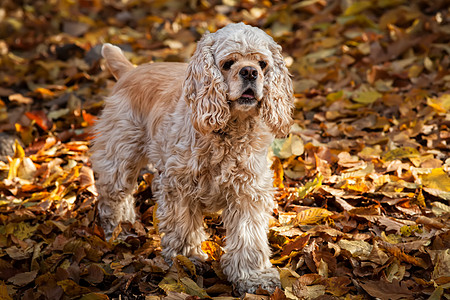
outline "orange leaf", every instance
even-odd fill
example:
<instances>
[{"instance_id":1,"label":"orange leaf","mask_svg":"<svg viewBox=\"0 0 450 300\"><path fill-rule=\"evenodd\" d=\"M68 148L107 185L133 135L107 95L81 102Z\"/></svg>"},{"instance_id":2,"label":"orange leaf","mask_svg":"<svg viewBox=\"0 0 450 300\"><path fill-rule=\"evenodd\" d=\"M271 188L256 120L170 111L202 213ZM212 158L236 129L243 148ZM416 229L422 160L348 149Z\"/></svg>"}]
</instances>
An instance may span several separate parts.
<instances>
[{"instance_id":1,"label":"orange leaf","mask_svg":"<svg viewBox=\"0 0 450 300\"><path fill-rule=\"evenodd\" d=\"M46 131L50 129L52 126L52 122L49 120L44 112L40 110L41 111L36 111L26 112L25 114L30 120L34 120L38 126L42 129Z\"/></svg>"},{"instance_id":2,"label":"orange leaf","mask_svg":"<svg viewBox=\"0 0 450 300\"><path fill-rule=\"evenodd\" d=\"M82 113L83 120L89 125L87 126L92 126L96 122L98 118L95 116L86 112L87 111L83 110Z\"/></svg>"},{"instance_id":3,"label":"orange leaf","mask_svg":"<svg viewBox=\"0 0 450 300\"><path fill-rule=\"evenodd\" d=\"M218 244L212 241L204 241L201 246L202 250L212 259L218 261L219 261L224 252Z\"/></svg>"},{"instance_id":4,"label":"orange leaf","mask_svg":"<svg viewBox=\"0 0 450 300\"><path fill-rule=\"evenodd\" d=\"M284 174L283 167L279 158L278 157L274 157L274 160L272 165L271 168L274 172L274 179L273 183L274 187L280 188L284 188L283 179Z\"/></svg>"}]
</instances>

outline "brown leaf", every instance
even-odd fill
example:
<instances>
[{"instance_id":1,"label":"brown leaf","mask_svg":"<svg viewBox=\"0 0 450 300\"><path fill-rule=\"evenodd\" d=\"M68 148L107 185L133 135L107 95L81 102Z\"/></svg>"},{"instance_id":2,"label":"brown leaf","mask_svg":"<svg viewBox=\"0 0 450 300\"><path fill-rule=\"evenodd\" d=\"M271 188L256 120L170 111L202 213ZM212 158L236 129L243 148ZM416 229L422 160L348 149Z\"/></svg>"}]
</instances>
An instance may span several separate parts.
<instances>
[{"instance_id":1,"label":"brown leaf","mask_svg":"<svg viewBox=\"0 0 450 300\"><path fill-rule=\"evenodd\" d=\"M38 271L35 270L35 271L20 273L8 279L8 283L9 282L17 286L24 286L31 282L36 278Z\"/></svg>"},{"instance_id":2,"label":"brown leaf","mask_svg":"<svg viewBox=\"0 0 450 300\"><path fill-rule=\"evenodd\" d=\"M329 294L330 293L335 296L339 297L344 295L350 291L350 287L347 286L352 283L351 279L347 277L330 277L332 278L328 278L325 280L326 290Z\"/></svg>"},{"instance_id":3,"label":"brown leaf","mask_svg":"<svg viewBox=\"0 0 450 300\"><path fill-rule=\"evenodd\" d=\"M288 299L285 294L280 288L276 287L275 291L274 292L270 297L270 300L286 300Z\"/></svg>"},{"instance_id":4,"label":"brown leaf","mask_svg":"<svg viewBox=\"0 0 450 300\"><path fill-rule=\"evenodd\" d=\"M310 238L310 236L311 235L307 234L305 235L304 235L295 239L294 241L289 243L285 245L282 252L281 253L282 256L287 255L294 251L299 251L303 249L308 242Z\"/></svg>"},{"instance_id":5,"label":"brown leaf","mask_svg":"<svg viewBox=\"0 0 450 300\"><path fill-rule=\"evenodd\" d=\"M96 264L90 264L86 270L87 274L87 275L82 278L94 285L102 282L104 278L105 272L101 267Z\"/></svg>"},{"instance_id":6,"label":"brown leaf","mask_svg":"<svg viewBox=\"0 0 450 300\"><path fill-rule=\"evenodd\" d=\"M409 284L404 282L400 282L394 279L392 283L385 281L361 281L359 282L362 288L373 297L376 297L384 300L393 299L391 300L402 299L414 299L412 291L408 289Z\"/></svg>"},{"instance_id":7,"label":"brown leaf","mask_svg":"<svg viewBox=\"0 0 450 300\"><path fill-rule=\"evenodd\" d=\"M83 287L79 285L72 280L68 279L60 281L56 282L64 291L64 293L71 297L79 296L92 292L87 288Z\"/></svg>"},{"instance_id":8,"label":"brown leaf","mask_svg":"<svg viewBox=\"0 0 450 300\"><path fill-rule=\"evenodd\" d=\"M422 258L412 256L405 253L398 247L387 242L381 241L380 240L379 246L387 251L391 254L398 258L399 260L412 264L416 266L419 266L425 269L429 266L428 265Z\"/></svg>"},{"instance_id":9,"label":"brown leaf","mask_svg":"<svg viewBox=\"0 0 450 300\"><path fill-rule=\"evenodd\" d=\"M24 250L15 246L11 246L13 247L6 248L5 250L8 255L13 259L16 260L20 260L29 258L32 254L33 250L32 248L27 248L29 249Z\"/></svg>"}]
</instances>

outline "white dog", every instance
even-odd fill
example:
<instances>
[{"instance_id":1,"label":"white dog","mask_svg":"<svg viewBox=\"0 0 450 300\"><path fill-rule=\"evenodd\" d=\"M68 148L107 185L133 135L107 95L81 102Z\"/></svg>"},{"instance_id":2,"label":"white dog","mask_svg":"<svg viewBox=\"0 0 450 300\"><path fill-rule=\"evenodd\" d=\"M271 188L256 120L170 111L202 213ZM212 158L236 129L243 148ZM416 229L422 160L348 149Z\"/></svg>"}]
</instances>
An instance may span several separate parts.
<instances>
[{"instance_id":1,"label":"white dog","mask_svg":"<svg viewBox=\"0 0 450 300\"><path fill-rule=\"evenodd\" d=\"M93 144L92 164L98 178L96 182L99 194L98 208L102 226L109 235L120 222L135 222L135 214L132 194L140 169L151 162L159 172L153 182L152 190L159 207L157 212L163 255L168 260L179 254L195 259L203 260L207 257L201 249L201 242L207 238L203 225L202 213L223 210L222 217L227 236L225 250L221 263L224 273L239 293L254 292L259 286L271 292L280 284L279 274L269 261L270 252L267 236L269 218L274 204L272 178L266 159L268 148L275 136L286 136L292 121L293 98L292 83L278 45L263 30L240 23L228 25L214 33L205 34L200 41L190 63L154 63L134 67L117 47L107 44L103 46L102 53L110 70L118 80L95 127L97 134Z\"/></svg>"}]
</instances>

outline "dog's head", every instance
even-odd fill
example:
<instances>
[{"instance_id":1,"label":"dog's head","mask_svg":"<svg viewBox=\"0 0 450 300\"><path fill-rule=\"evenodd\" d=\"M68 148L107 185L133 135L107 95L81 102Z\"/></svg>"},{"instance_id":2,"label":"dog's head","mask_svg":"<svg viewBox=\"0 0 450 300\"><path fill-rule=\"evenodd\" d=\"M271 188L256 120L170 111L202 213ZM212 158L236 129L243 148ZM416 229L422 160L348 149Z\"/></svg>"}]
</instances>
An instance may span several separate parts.
<instances>
[{"instance_id":1,"label":"dog's head","mask_svg":"<svg viewBox=\"0 0 450 300\"><path fill-rule=\"evenodd\" d=\"M200 132L204 134L224 128L230 118L237 114L249 114L260 113L262 118L276 136L283 136L287 134L292 121L293 95L292 83L281 53L281 47L275 43L273 39L263 31L255 27L241 23L237 24L231 24L213 33L205 34L200 41L188 67L187 77L184 83L184 96L192 111L192 124Z\"/></svg>"}]
</instances>

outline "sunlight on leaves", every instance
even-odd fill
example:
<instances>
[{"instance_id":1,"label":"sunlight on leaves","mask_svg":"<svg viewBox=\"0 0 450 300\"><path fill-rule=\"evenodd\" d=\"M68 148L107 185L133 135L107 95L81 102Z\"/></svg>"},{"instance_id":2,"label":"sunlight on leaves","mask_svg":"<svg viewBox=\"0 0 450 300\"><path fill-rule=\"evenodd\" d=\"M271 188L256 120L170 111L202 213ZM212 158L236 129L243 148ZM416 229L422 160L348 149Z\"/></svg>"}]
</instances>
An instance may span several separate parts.
<instances>
[{"instance_id":1,"label":"sunlight on leaves","mask_svg":"<svg viewBox=\"0 0 450 300\"><path fill-rule=\"evenodd\" d=\"M321 222L325 219L333 214L333 213L325 209L321 208L309 208L311 209L304 210L297 214L296 221L297 224L317 224Z\"/></svg>"}]
</instances>

